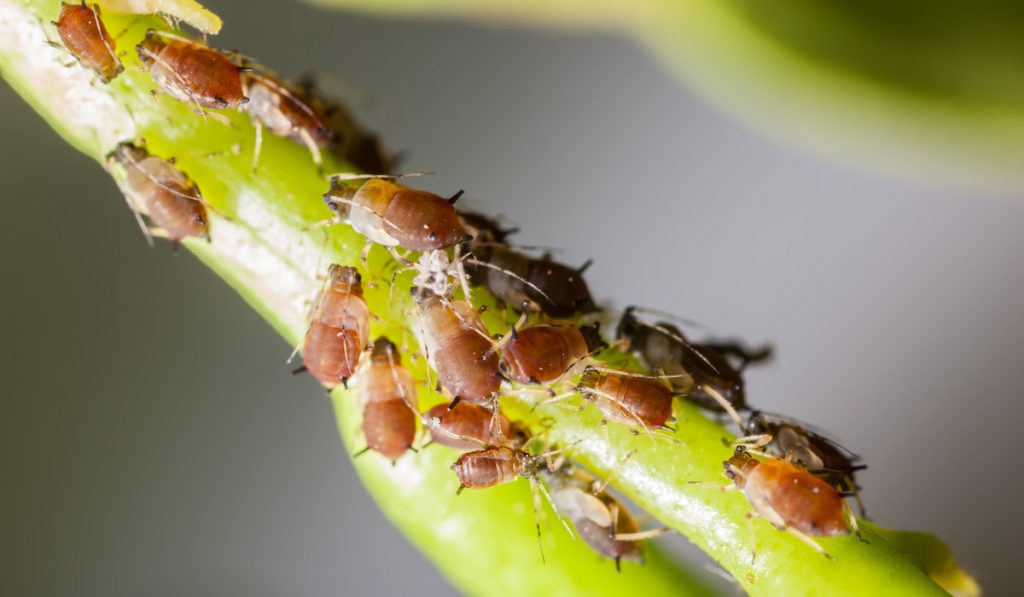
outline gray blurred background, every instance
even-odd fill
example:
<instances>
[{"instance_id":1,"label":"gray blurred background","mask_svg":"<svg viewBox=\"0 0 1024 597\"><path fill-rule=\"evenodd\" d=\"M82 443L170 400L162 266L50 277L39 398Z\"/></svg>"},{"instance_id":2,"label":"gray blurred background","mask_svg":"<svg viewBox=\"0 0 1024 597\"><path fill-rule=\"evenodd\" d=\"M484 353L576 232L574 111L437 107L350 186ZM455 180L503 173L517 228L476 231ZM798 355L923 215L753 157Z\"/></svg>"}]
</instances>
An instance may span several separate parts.
<instances>
[{"instance_id":1,"label":"gray blurred background","mask_svg":"<svg viewBox=\"0 0 1024 597\"><path fill-rule=\"evenodd\" d=\"M894 180L830 163L754 135L694 98L633 44L620 38L435 22L393 21L319 11L294 3L209 1L228 24L216 44L253 54L284 74L318 71L345 82L349 102L396 149L409 149L405 171L437 171L425 184L438 190L466 189L479 209L502 214L525 228L517 242L565 246L565 261L597 260L587 276L595 293L617 307L636 302L703 321L721 333L777 344L777 360L749 375L752 401L763 408L791 413L830 430L871 465L862 478L869 512L883 525L932 531L947 541L992 595L1010 592L1022 529L1015 434L1024 411L1019 395L1024 319L1021 310L1024 201ZM312 381L289 376L288 347L219 280L187 254L148 250L111 181L97 166L68 147L5 86L0 89L4 209L0 214L2 449L4 479L0 496L0 593L20 595L446 595L454 591L384 519L364 493L339 442L330 406Z\"/></svg>"}]
</instances>

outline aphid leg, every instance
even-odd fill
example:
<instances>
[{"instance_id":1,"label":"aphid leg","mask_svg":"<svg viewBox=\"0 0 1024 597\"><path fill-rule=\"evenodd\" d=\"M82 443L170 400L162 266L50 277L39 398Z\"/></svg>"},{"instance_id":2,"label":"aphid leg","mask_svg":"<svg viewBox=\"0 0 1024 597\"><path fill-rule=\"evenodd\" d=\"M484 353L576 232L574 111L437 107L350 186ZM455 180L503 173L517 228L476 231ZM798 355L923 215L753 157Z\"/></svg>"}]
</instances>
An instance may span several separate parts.
<instances>
[{"instance_id":1,"label":"aphid leg","mask_svg":"<svg viewBox=\"0 0 1024 597\"><path fill-rule=\"evenodd\" d=\"M312 158L317 169L318 174L323 175L323 165L322 156L319 148L309 132L305 128L299 127L298 133L304 145L309 149Z\"/></svg>"},{"instance_id":2,"label":"aphid leg","mask_svg":"<svg viewBox=\"0 0 1024 597\"><path fill-rule=\"evenodd\" d=\"M825 549L812 538L804 533L790 526L784 526L779 528L795 536L829 560L834 560L835 558L828 553Z\"/></svg>"},{"instance_id":3,"label":"aphid leg","mask_svg":"<svg viewBox=\"0 0 1024 597\"><path fill-rule=\"evenodd\" d=\"M846 514L848 520L848 524L851 531L860 542L865 543L870 543L862 537L856 517L848 503L844 500L842 503L844 513Z\"/></svg>"},{"instance_id":4,"label":"aphid leg","mask_svg":"<svg viewBox=\"0 0 1024 597\"><path fill-rule=\"evenodd\" d=\"M852 496L857 504L857 507L861 517L867 519L865 507L860 494L860 489L849 475L844 475L842 479L844 487L850 488L849 492Z\"/></svg>"},{"instance_id":5,"label":"aphid leg","mask_svg":"<svg viewBox=\"0 0 1024 597\"><path fill-rule=\"evenodd\" d=\"M397 262L403 266L413 268L415 268L415 264L407 259L406 257L400 254L394 246L386 246L386 248L391 255L395 260Z\"/></svg>"},{"instance_id":6,"label":"aphid leg","mask_svg":"<svg viewBox=\"0 0 1024 597\"><path fill-rule=\"evenodd\" d=\"M721 492L729 492L738 489L734 484L721 485L708 481L693 480L686 482L691 485L696 485L717 490Z\"/></svg>"},{"instance_id":7,"label":"aphid leg","mask_svg":"<svg viewBox=\"0 0 1024 597\"><path fill-rule=\"evenodd\" d=\"M528 314L524 311L512 326L509 332L496 342L492 344L492 346L483 358L489 357L491 353L496 352L504 347L511 339L515 338L519 328L527 322L528 318Z\"/></svg>"},{"instance_id":8,"label":"aphid leg","mask_svg":"<svg viewBox=\"0 0 1024 597\"><path fill-rule=\"evenodd\" d=\"M594 495L598 495L606 489L612 478L620 472L625 465L638 450L633 449L623 457L602 481L595 481L594 485L591 492Z\"/></svg>"},{"instance_id":9,"label":"aphid leg","mask_svg":"<svg viewBox=\"0 0 1024 597\"><path fill-rule=\"evenodd\" d=\"M252 163L252 172L257 172L260 154L261 152L263 137L263 128L262 123L254 119L253 121L255 132L254 149Z\"/></svg>"},{"instance_id":10,"label":"aphid leg","mask_svg":"<svg viewBox=\"0 0 1024 597\"><path fill-rule=\"evenodd\" d=\"M665 527L663 528L654 529L632 533L617 534L613 534L611 538L620 541L642 541L659 537L672 533L673 529Z\"/></svg>"},{"instance_id":11,"label":"aphid leg","mask_svg":"<svg viewBox=\"0 0 1024 597\"><path fill-rule=\"evenodd\" d=\"M151 229L145 222L139 209L129 195L120 184L118 184L136 222L143 234L146 241L150 248L154 248L155 246Z\"/></svg>"},{"instance_id":12,"label":"aphid leg","mask_svg":"<svg viewBox=\"0 0 1024 597\"><path fill-rule=\"evenodd\" d=\"M362 449L354 453L352 456L353 459L357 458L368 452L370 448L371 447L367 446Z\"/></svg>"},{"instance_id":13,"label":"aphid leg","mask_svg":"<svg viewBox=\"0 0 1024 597\"><path fill-rule=\"evenodd\" d=\"M774 439L771 434L759 434L755 435L752 435L740 437L736 439L727 446L734 449L741 446L745 449L755 449L755 450L763 448L770 444Z\"/></svg>"}]
</instances>

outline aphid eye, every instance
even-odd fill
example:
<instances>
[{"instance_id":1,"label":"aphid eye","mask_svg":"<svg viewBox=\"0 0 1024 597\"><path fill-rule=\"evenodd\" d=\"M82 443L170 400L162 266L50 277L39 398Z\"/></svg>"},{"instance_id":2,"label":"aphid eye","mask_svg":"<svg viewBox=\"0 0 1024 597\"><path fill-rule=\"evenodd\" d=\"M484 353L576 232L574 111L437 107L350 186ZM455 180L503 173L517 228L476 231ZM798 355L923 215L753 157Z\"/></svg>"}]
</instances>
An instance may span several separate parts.
<instances>
[{"instance_id":1,"label":"aphid eye","mask_svg":"<svg viewBox=\"0 0 1024 597\"><path fill-rule=\"evenodd\" d=\"M198 214L194 216L194 221L197 223L201 224L205 224L205 220L202 216Z\"/></svg>"}]
</instances>

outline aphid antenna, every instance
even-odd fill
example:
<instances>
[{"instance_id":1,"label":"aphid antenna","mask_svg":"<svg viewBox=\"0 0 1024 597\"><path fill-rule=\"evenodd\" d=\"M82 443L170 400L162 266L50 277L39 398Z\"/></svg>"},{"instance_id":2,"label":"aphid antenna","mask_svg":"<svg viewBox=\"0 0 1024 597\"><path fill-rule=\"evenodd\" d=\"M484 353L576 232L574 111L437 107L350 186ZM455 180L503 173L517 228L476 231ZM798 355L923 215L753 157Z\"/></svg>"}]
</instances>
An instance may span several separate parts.
<instances>
[{"instance_id":1,"label":"aphid antenna","mask_svg":"<svg viewBox=\"0 0 1024 597\"><path fill-rule=\"evenodd\" d=\"M397 174L370 174L346 172L328 173L323 176L329 180L339 180L343 181L352 180L384 179L389 180L399 180L403 178L435 175L437 172L417 172Z\"/></svg>"},{"instance_id":2,"label":"aphid antenna","mask_svg":"<svg viewBox=\"0 0 1024 597\"><path fill-rule=\"evenodd\" d=\"M466 319L455 309L451 307L453 301L451 301L446 297L442 297L442 302L463 325L467 329L472 331L486 340L493 345L495 341L486 332L479 329ZM471 305L468 301L463 301L467 303Z\"/></svg>"},{"instance_id":3,"label":"aphid antenna","mask_svg":"<svg viewBox=\"0 0 1024 597\"><path fill-rule=\"evenodd\" d=\"M627 541L634 542L643 541L660 537L675 532L670 528L665 527L661 528L631 533L615 534L614 531L610 538L617 541Z\"/></svg>"},{"instance_id":4,"label":"aphid antenna","mask_svg":"<svg viewBox=\"0 0 1024 597\"><path fill-rule=\"evenodd\" d=\"M717 389L706 384L700 386L702 390L713 398L726 412L740 430L744 428L743 422L739 414L733 405L729 401L725 399Z\"/></svg>"},{"instance_id":5,"label":"aphid antenna","mask_svg":"<svg viewBox=\"0 0 1024 597\"><path fill-rule=\"evenodd\" d=\"M619 376L640 378L656 380L666 380L690 377L688 374L659 375L654 375L637 372L628 371L611 368L601 367L593 365L589 365L585 369L603 373L612 374Z\"/></svg>"},{"instance_id":6,"label":"aphid antenna","mask_svg":"<svg viewBox=\"0 0 1024 597\"><path fill-rule=\"evenodd\" d=\"M536 285L515 273L508 270L486 262L478 260L474 257L467 256L466 261L472 264L484 267L498 271L519 281L534 290L549 302L554 304L554 301L542 290Z\"/></svg>"},{"instance_id":7,"label":"aphid antenna","mask_svg":"<svg viewBox=\"0 0 1024 597\"><path fill-rule=\"evenodd\" d=\"M94 4L91 10L93 16L93 20L97 30L103 30L105 28L100 17L100 8L98 4ZM119 62L116 52L109 44L105 36L100 36L104 46L108 53L114 60ZM83 8L88 8L84 0L83 0L82 5ZM121 66L121 71L123 71L123 66Z\"/></svg>"},{"instance_id":8,"label":"aphid antenna","mask_svg":"<svg viewBox=\"0 0 1024 597\"><path fill-rule=\"evenodd\" d=\"M578 395L579 393L577 389L573 389L572 391L563 393L541 401L534 404L531 408L531 412L536 410L538 407L545 406L555 403L574 396Z\"/></svg>"},{"instance_id":9,"label":"aphid antenna","mask_svg":"<svg viewBox=\"0 0 1024 597\"><path fill-rule=\"evenodd\" d=\"M130 210L150 249L155 249L155 244L153 238L153 234L150 228L143 219L142 214L139 208L130 197L128 193L120 181L116 183L121 192Z\"/></svg>"}]
</instances>

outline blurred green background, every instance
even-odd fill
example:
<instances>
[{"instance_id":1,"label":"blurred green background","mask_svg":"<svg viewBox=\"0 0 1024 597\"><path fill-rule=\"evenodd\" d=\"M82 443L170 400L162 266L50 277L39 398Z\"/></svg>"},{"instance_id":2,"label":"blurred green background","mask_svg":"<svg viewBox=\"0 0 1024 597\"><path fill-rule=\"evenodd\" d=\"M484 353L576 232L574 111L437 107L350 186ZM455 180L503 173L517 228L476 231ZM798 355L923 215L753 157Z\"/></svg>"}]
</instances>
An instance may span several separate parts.
<instances>
[{"instance_id":1,"label":"blurred green background","mask_svg":"<svg viewBox=\"0 0 1024 597\"><path fill-rule=\"evenodd\" d=\"M506 215L525 229L518 242L565 247L564 261L597 260L588 275L596 294L617 308L636 302L700 320L724 334L777 343L778 359L750 373L751 401L761 408L793 414L829 429L869 462L863 480L869 512L882 524L936 532L991 594L1010 593L1021 516L1015 505L1021 484L1009 465L1023 408L1017 397L1024 321L1021 312L1024 205L1015 189L973 191L920 176L912 182L846 166L750 132L684 88L638 45L615 35L325 13L293 2L209 2L227 23L215 44L253 54L283 74L317 73L397 150L408 150L407 171L437 171L422 184L437 191L464 187L476 208ZM376 513L340 448L329 403L312 381L288 375L288 348L217 279L185 253L172 255L166 245L149 252L108 175L63 144L6 86L0 92L5 208L0 214L2 301L3 459L0 592L13 595L335 595L451 594L443 579Z\"/></svg>"}]
</instances>

